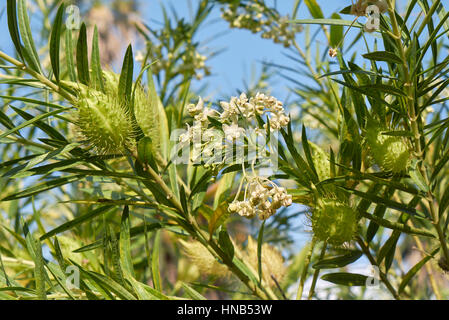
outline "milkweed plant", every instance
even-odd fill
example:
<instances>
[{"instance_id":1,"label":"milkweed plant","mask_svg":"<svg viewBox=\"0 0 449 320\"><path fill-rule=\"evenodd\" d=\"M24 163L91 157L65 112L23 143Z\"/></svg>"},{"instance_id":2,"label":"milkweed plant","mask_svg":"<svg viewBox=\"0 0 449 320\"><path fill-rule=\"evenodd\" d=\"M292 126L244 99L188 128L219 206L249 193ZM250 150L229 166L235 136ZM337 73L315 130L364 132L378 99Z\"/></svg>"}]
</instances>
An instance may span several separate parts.
<instances>
[{"instance_id":1,"label":"milkweed plant","mask_svg":"<svg viewBox=\"0 0 449 320\"><path fill-rule=\"evenodd\" d=\"M163 19L159 24L142 14L136 1L98 1L86 4L79 1L8 0L2 4L3 45L14 49L0 52L0 299L83 299L170 300L193 299L449 299L449 232L449 120L448 116L449 20L446 0L339 0L337 12L327 12L327 0L290 0L291 12L282 11L270 0L191 0L191 18L182 18L169 3L162 3ZM219 37L209 45L202 33L214 19L230 32L244 32L282 51L281 58L256 63L260 70L249 84L235 90L209 88L214 70L214 57L222 51ZM282 89L273 90L274 77L282 82Z\"/></svg>"}]
</instances>

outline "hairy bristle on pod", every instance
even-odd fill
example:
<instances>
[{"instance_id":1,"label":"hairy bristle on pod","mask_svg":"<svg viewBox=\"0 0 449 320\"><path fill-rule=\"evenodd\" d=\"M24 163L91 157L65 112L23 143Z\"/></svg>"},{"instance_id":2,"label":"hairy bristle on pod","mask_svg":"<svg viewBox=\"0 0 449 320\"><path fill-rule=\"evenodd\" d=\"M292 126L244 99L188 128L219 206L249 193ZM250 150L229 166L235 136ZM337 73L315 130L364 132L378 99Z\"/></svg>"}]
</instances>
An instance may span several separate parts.
<instances>
[{"instance_id":1,"label":"hairy bristle on pod","mask_svg":"<svg viewBox=\"0 0 449 320\"><path fill-rule=\"evenodd\" d=\"M356 211L352 207L345 203L332 199L321 199L317 207L313 209L311 217L313 234L314 233L315 238L321 241L326 241L332 245L339 246L352 240L355 235L357 230L358 220Z\"/></svg>"},{"instance_id":2,"label":"hairy bristle on pod","mask_svg":"<svg viewBox=\"0 0 449 320\"><path fill-rule=\"evenodd\" d=\"M82 136L96 149L99 154L123 153L127 150L134 148L135 144L135 133L133 121L129 111L120 102L114 94L105 94L95 90L83 89L78 97L77 110L77 126Z\"/></svg>"},{"instance_id":3,"label":"hairy bristle on pod","mask_svg":"<svg viewBox=\"0 0 449 320\"><path fill-rule=\"evenodd\" d=\"M393 136L382 134L389 130L384 130L374 123L368 125L366 133L366 142L371 152L372 157L375 161L383 170L390 171L394 173L399 173L406 170L409 163L410 153L408 146L402 137L397 136Z\"/></svg>"},{"instance_id":4,"label":"hairy bristle on pod","mask_svg":"<svg viewBox=\"0 0 449 320\"><path fill-rule=\"evenodd\" d=\"M317 145L309 141L309 144L312 151L313 163L315 167L319 180L322 181L330 178L331 177L330 168L329 154L323 150Z\"/></svg>"},{"instance_id":5,"label":"hairy bristle on pod","mask_svg":"<svg viewBox=\"0 0 449 320\"><path fill-rule=\"evenodd\" d=\"M196 241L187 241L179 240L180 243L185 254L193 264L197 266L201 274L205 275L209 275L219 277L226 277L230 274L227 266L221 263L200 243Z\"/></svg>"},{"instance_id":6,"label":"hairy bristle on pod","mask_svg":"<svg viewBox=\"0 0 449 320\"><path fill-rule=\"evenodd\" d=\"M134 99L134 112L136 121L138 125L146 137L150 137L152 138L160 136L160 116L156 113L158 109L154 105L158 103L158 98L150 96L141 85L137 85L136 87ZM160 152L161 147L158 143L159 139L153 139L153 152Z\"/></svg>"}]
</instances>

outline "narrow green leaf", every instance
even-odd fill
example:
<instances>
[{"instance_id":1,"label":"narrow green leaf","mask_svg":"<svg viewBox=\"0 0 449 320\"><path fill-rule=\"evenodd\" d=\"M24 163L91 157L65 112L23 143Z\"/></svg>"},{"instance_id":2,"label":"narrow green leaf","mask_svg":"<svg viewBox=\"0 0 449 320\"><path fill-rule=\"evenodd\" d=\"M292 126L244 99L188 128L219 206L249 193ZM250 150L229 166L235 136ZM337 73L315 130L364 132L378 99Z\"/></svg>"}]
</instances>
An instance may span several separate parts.
<instances>
[{"instance_id":1,"label":"narrow green leaf","mask_svg":"<svg viewBox=\"0 0 449 320\"><path fill-rule=\"evenodd\" d=\"M23 55L30 65L29 67L37 72L42 73L39 56L36 49L31 30L30 23L27 11L27 5L26 0L18 0L18 4L17 8L18 12L18 20L20 32L23 42L24 46L22 50Z\"/></svg>"},{"instance_id":2,"label":"narrow green leaf","mask_svg":"<svg viewBox=\"0 0 449 320\"><path fill-rule=\"evenodd\" d=\"M398 242L399 238L401 235L401 231L395 230L394 230L390 237L388 239L380 249L377 256L377 263L380 265L385 259L385 267L387 273L389 269L390 269L396 249Z\"/></svg>"},{"instance_id":3,"label":"narrow green leaf","mask_svg":"<svg viewBox=\"0 0 449 320\"><path fill-rule=\"evenodd\" d=\"M8 26L10 35L15 47L16 50L23 62L24 58L22 52L22 44L20 39L20 35L18 26L17 17L17 0L7 0L7 6Z\"/></svg>"},{"instance_id":4,"label":"narrow green leaf","mask_svg":"<svg viewBox=\"0 0 449 320\"><path fill-rule=\"evenodd\" d=\"M367 283L368 278L367 276L358 274L348 273L340 272L342 273L334 273L326 274L321 277L321 279L338 285L349 286L366 286L366 281Z\"/></svg>"},{"instance_id":5,"label":"narrow green leaf","mask_svg":"<svg viewBox=\"0 0 449 320\"><path fill-rule=\"evenodd\" d=\"M427 185L425 180L420 171L418 166L418 162L414 159L408 171L409 174L413 181L418 187L420 190L426 193L429 191L429 187Z\"/></svg>"},{"instance_id":6,"label":"narrow green leaf","mask_svg":"<svg viewBox=\"0 0 449 320\"><path fill-rule=\"evenodd\" d=\"M104 84L103 74L101 66L100 54L99 43L99 39L97 26L95 26L93 35L92 44L91 60L92 84L95 89L99 91L105 91Z\"/></svg>"},{"instance_id":7,"label":"narrow green leaf","mask_svg":"<svg viewBox=\"0 0 449 320\"><path fill-rule=\"evenodd\" d=\"M232 242L226 229L224 229L220 231L219 235L218 244L219 244L221 249L225 252L230 260L232 260L234 256L234 246Z\"/></svg>"},{"instance_id":8,"label":"narrow green leaf","mask_svg":"<svg viewBox=\"0 0 449 320\"><path fill-rule=\"evenodd\" d=\"M9 130L13 129L15 126L11 119L1 110L0 111L0 123L6 127ZM1 99L1 95L0 97Z\"/></svg>"},{"instance_id":9,"label":"narrow green leaf","mask_svg":"<svg viewBox=\"0 0 449 320\"><path fill-rule=\"evenodd\" d=\"M349 20L331 19L296 19L298 20L293 20L292 23L300 24L304 25L305 24L324 25L345 26L351 26L357 28L363 28L363 24L356 22L355 24L354 22Z\"/></svg>"},{"instance_id":10,"label":"narrow green leaf","mask_svg":"<svg viewBox=\"0 0 449 320\"><path fill-rule=\"evenodd\" d=\"M332 48L337 48L341 42L343 38L343 34L344 30L343 26L337 25L332 25L330 29L330 36L331 42L330 44ZM333 13L331 17L333 19L337 19L337 20L341 19L340 15L337 13Z\"/></svg>"},{"instance_id":11,"label":"narrow green leaf","mask_svg":"<svg viewBox=\"0 0 449 320\"><path fill-rule=\"evenodd\" d=\"M125 287L128 285L125 281L125 279L121 262L120 251L119 243L117 239L116 234L113 230L112 226L108 224L109 232L109 236L111 252L111 255L113 267L115 279L117 281L123 286Z\"/></svg>"},{"instance_id":12,"label":"narrow green leaf","mask_svg":"<svg viewBox=\"0 0 449 320\"><path fill-rule=\"evenodd\" d=\"M171 299L162 293L157 291L149 286L138 281L133 278L129 278L129 280L133 288L137 295L140 300L169 300Z\"/></svg>"},{"instance_id":13,"label":"narrow green leaf","mask_svg":"<svg viewBox=\"0 0 449 320\"><path fill-rule=\"evenodd\" d=\"M133 84L133 79L134 61L132 47L133 46L129 45L126 52L124 59L121 73L119 83L119 97L128 103L131 101L132 88Z\"/></svg>"},{"instance_id":14,"label":"narrow green leaf","mask_svg":"<svg viewBox=\"0 0 449 320\"><path fill-rule=\"evenodd\" d=\"M322 269L341 268L346 266L358 260L364 254L360 251L356 250L351 250L349 253L342 255L334 257L321 260L314 264L313 267L315 269Z\"/></svg>"},{"instance_id":15,"label":"narrow green leaf","mask_svg":"<svg viewBox=\"0 0 449 320\"><path fill-rule=\"evenodd\" d=\"M57 266L51 263L49 263L45 265L47 268L53 276L53 277L56 281L58 284L70 298L72 300L76 300L76 299L67 287L65 283L67 279L64 273L57 269Z\"/></svg>"},{"instance_id":16,"label":"narrow green leaf","mask_svg":"<svg viewBox=\"0 0 449 320\"><path fill-rule=\"evenodd\" d=\"M28 251L34 262L35 263L34 272L36 287L37 298L40 300L46 300L45 279L45 273L44 262L42 254L42 248L40 243L31 233L27 225L24 221L23 225L23 229L26 241Z\"/></svg>"},{"instance_id":17,"label":"narrow green leaf","mask_svg":"<svg viewBox=\"0 0 449 320\"><path fill-rule=\"evenodd\" d=\"M395 230L409 234L411 234L423 236L428 237L435 238L435 235L431 232L426 230L415 228L410 227L401 223L393 222L376 216L366 212L360 212L361 216L366 218L375 222L379 225L390 229Z\"/></svg>"},{"instance_id":18,"label":"narrow green leaf","mask_svg":"<svg viewBox=\"0 0 449 320\"><path fill-rule=\"evenodd\" d=\"M318 178L318 176L313 159L312 154L308 140L305 127L303 124L302 129L302 143L304 151L305 157L306 155L307 162L310 168L311 168L316 179Z\"/></svg>"},{"instance_id":19,"label":"narrow green leaf","mask_svg":"<svg viewBox=\"0 0 449 320\"><path fill-rule=\"evenodd\" d=\"M445 211L448 207L449 205L449 186L446 186L446 188L443 194L439 203L439 217L442 217Z\"/></svg>"},{"instance_id":20,"label":"narrow green leaf","mask_svg":"<svg viewBox=\"0 0 449 320\"><path fill-rule=\"evenodd\" d=\"M87 44L87 32L86 25L83 23L80 30L77 44L76 59L76 65L79 79L81 83L85 85L89 85L90 80L89 73L88 49Z\"/></svg>"},{"instance_id":21,"label":"narrow green leaf","mask_svg":"<svg viewBox=\"0 0 449 320\"><path fill-rule=\"evenodd\" d=\"M75 263L73 263L79 267L80 271L90 278L91 281L96 282L108 290L116 294L120 299L125 300L136 300L136 297L133 295L126 289L118 283L106 276L92 271L85 271L82 267Z\"/></svg>"},{"instance_id":22,"label":"narrow green leaf","mask_svg":"<svg viewBox=\"0 0 449 320\"><path fill-rule=\"evenodd\" d=\"M407 206L407 205L391 200L382 198L378 196L370 194L365 193L357 190L341 187L337 186L341 189L343 189L356 195L360 197L371 201L377 204L384 205L392 209L394 209L411 215L418 216L420 216L419 215L415 208Z\"/></svg>"},{"instance_id":23,"label":"narrow green leaf","mask_svg":"<svg viewBox=\"0 0 449 320\"><path fill-rule=\"evenodd\" d=\"M155 129L157 130L157 133L152 132L155 136L150 136L160 152L164 160L167 160L169 156L169 150L170 142L168 121L166 112L161 100L157 92L152 73L150 67L147 71L147 78L149 91L148 92L150 99L150 104L146 111L153 115L157 115L158 119L155 125Z\"/></svg>"},{"instance_id":24,"label":"narrow green leaf","mask_svg":"<svg viewBox=\"0 0 449 320\"><path fill-rule=\"evenodd\" d=\"M371 242L379 229L380 226L375 221L371 220L368 227L366 234L366 238L367 242ZM387 209L387 207L383 205L377 205L373 213L373 216L378 218L383 219ZM396 191L394 187L393 187L388 186L384 191L382 195L385 198L391 198L395 191ZM366 210L362 211L366 213Z\"/></svg>"},{"instance_id":25,"label":"narrow green leaf","mask_svg":"<svg viewBox=\"0 0 449 320\"><path fill-rule=\"evenodd\" d=\"M70 81L75 82L77 81L76 69L74 59L73 33L71 29L66 29L65 34L65 54L67 70L69 75Z\"/></svg>"},{"instance_id":26,"label":"narrow green leaf","mask_svg":"<svg viewBox=\"0 0 449 320\"><path fill-rule=\"evenodd\" d=\"M395 64L401 64L402 62L401 58L397 56L397 55L391 52L383 51L375 51L377 52L366 53L368 54L363 54L362 56L367 59L377 61L382 61L389 62Z\"/></svg>"},{"instance_id":27,"label":"narrow green leaf","mask_svg":"<svg viewBox=\"0 0 449 320\"><path fill-rule=\"evenodd\" d=\"M79 225L80 225L89 221L91 221L98 216L113 208L115 206L104 206L93 210L88 213L65 223L41 236L40 240L42 241L51 237L55 235L72 229Z\"/></svg>"},{"instance_id":28,"label":"narrow green leaf","mask_svg":"<svg viewBox=\"0 0 449 320\"><path fill-rule=\"evenodd\" d=\"M196 300L207 300L206 298L197 291L187 284L186 283L182 283L182 286L185 291L185 292L191 299Z\"/></svg>"},{"instance_id":29,"label":"narrow green leaf","mask_svg":"<svg viewBox=\"0 0 449 320\"><path fill-rule=\"evenodd\" d=\"M220 226L224 224L230 215L229 211L227 209L227 205L228 204L224 203L223 204L219 206L216 210L211 210L205 205L201 206L200 211L209 210L211 211L210 214L208 229L209 230L209 234L211 238L214 233Z\"/></svg>"},{"instance_id":30,"label":"narrow green leaf","mask_svg":"<svg viewBox=\"0 0 449 320\"><path fill-rule=\"evenodd\" d=\"M53 73L57 82L59 82L60 78L60 44L62 28L63 18L65 7L64 3L62 3L59 8L56 15L52 28L49 46L51 50L49 50L51 62Z\"/></svg>"},{"instance_id":31,"label":"narrow green leaf","mask_svg":"<svg viewBox=\"0 0 449 320\"><path fill-rule=\"evenodd\" d=\"M310 12L313 18L318 19L323 19L324 17L323 13L320 7L316 1L317 0L306 0L304 1Z\"/></svg>"},{"instance_id":32,"label":"narrow green leaf","mask_svg":"<svg viewBox=\"0 0 449 320\"><path fill-rule=\"evenodd\" d=\"M12 129L7 131L0 135L0 139L1 139L22 129L33 124L49 135L51 137L61 141L65 141L66 140L63 135L54 128L50 126L42 121L50 117L69 111L73 109L73 107L70 107L62 109L55 110L50 112L41 114L37 116L33 116L20 109L11 106L11 108L19 114L23 118L27 120L21 124Z\"/></svg>"},{"instance_id":33,"label":"narrow green leaf","mask_svg":"<svg viewBox=\"0 0 449 320\"><path fill-rule=\"evenodd\" d=\"M159 258L160 240L161 234L159 230L158 230L155 235L153 246L151 261L152 265L152 277L153 281L154 289L160 292L162 291L162 286L159 265Z\"/></svg>"},{"instance_id":34,"label":"narrow green leaf","mask_svg":"<svg viewBox=\"0 0 449 320\"><path fill-rule=\"evenodd\" d=\"M403 278L398 289L398 294L401 294L409 283L422 268L422 267L436 255L440 249L441 248L438 248L433 251L431 255L427 255L420 261L409 270Z\"/></svg>"},{"instance_id":35,"label":"narrow green leaf","mask_svg":"<svg viewBox=\"0 0 449 320\"><path fill-rule=\"evenodd\" d=\"M126 273L135 278L133 264L131 255L130 228L131 223L130 222L129 208L126 204L123 211L121 220L120 237L120 252L121 264L125 272Z\"/></svg>"},{"instance_id":36,"label":"narrow green leaf","mask_svg":"<svg viewBox=\"0 0 449 320\"><path fill-rule=\"evenodd\" d=\"M65 272L67 265L63 256L61 248L57 237L55 236L54 240L55 256L58 263L61 269L61 271Z\"/></svg>"},{"instance_id":37,"label":"narrow green leaf","mask_svg":"<svg viewBox=\"0 0 449 320\"><path fill-rule=\"evenodd\" d=\"M144 137L138 141L138 158L141 163L146 165L150 165L151 168L157 172L158 171L158 167L155 159L153 153L154 150L153 145L152 139L149 137Z\"/></svg>"},{"instance_id":38,"label":"narrow green leaf","mask_svg":"<svg viewBox=\"0 0 449 320\"><path fill-rule=\"evenodd\" d=\"M28 197L39 194L46 191L80 180L85 175L72 175L47 181L37 184L31 187L21 191L12 194L0 200L2 201L10 201L14 200Z\"/></svg>"}]
</instances>

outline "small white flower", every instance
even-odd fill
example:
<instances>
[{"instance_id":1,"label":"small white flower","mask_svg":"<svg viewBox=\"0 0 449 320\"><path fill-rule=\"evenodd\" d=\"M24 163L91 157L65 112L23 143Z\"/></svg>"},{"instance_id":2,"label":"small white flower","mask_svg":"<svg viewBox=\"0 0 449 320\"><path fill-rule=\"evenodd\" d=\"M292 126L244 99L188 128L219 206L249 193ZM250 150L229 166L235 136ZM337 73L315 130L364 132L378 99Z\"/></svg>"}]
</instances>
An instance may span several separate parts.
<instances>
[{"instance_id":1,"label":"small white flower","mask_svg":"<svg viewBox=\"0 0 449 320\"><path fill-rule=\"evenodd\" d=\"M192 128L188 126L188 127L185 133L184 133L179 136L179 140L180 144L184 146L190 144L190 143L192 139Z\"/></svg>"},{"instance_id":2,"label":"small white flower","mask_svg":"<svg viewBox=\"0 0 449 320\"><path fill-rule=\"evenodd\" d=\"M196 105L194 104L189 104L187 108L188 111L191 116L195 116L202 112L204 108L204 102L200 96L198 103Z\"/></svg>"},{"instance_id":3,"label":"small white flower","mask_svg":"<svg viewBox=\"0 0 449 320\"><path fill-rule=\"evenodd\" d=\"M144 61L145 57L145 56L142 50L138 50L140 51L137 51L135 58L135 61L139 63L142 63Z\"/></svg>"},{"instance_id":4,"label":"small white flower","mask_svg":"<svg viewBox=\"0 0 449 320\"><path fill-rule=\"evenodd\" d=\"M244 134L245 131L244 128L240 128L237 123L233 123L232 125L228 125L224 124L223 126L223 130L225 134L226 139L230 140L234 140L240 138L240 136Z\"/></svg>"},{"instance_id":5,"label":"small white flower","mask_svg":"<svg viewBox=\"0 0 449 320\"><path fill-rule=\"evenodd\" d=\"M220 102L220 106L222 107L223 111L223 113L221 115L221 121L223 122L229 119L235 119L239 112L238 108L236 104L236 99L237 98L233 97L230 102L223 102L225 101Z\"/></svg>"},{"instance_id":6,"label":"small white flower","mask_svg":"<svg viewBox=\"0 0 449 320\"><path fill-rule=\"evenodd\" d=\"M249 202L245 201L234 201L229 205L228 210L232 213L237 213L241 216L243 217L250 218L254 217L256 213L254 209L255 208L251 206Z\"/></svg>"},{"instance_id":7,"label":"small white flower","mask_svg":"<svg viewBox=\"0 0 449 320\"><path fill-rule=\"evenodd\" d=\"M214 116L215 112L215 110L210 108L204 108L203 111L196 115L195 115L194 119L197 121L204 123L208 123L209 121L208 117L210 117Z\"/></svg>"}]
</instances>

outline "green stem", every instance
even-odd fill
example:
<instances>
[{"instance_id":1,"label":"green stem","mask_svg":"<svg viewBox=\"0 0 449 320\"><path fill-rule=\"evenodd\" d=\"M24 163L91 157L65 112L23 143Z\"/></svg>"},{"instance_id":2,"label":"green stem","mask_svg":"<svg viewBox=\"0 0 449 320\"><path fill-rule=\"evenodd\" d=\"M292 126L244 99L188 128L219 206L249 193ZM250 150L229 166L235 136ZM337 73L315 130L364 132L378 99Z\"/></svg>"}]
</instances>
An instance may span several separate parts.
<instances>
[{"instance_id":1,"label":"green stem","mask_svg":"<svg viewBox=\"0 0 449 320\"><path fill-rule=\"evenodd\" d=\"M311 287L309 291L308 300L311 300L313 297L315 291L316 285L320 271L320 270L321 269L317 268L314 273ZM323 260L326 252L327 247L327 243L326 240L323 244L322 250L320 256L319 261Z\"/></svg>"},{"instance_id":2,"label":"green stem","mask_svg":"<svg viewBox=\"0 0 449 320\"><path fill-rule=\"evenodd\" d=\"M304 264L303 272L302 272L296 298L297 300L301 300L302 298L304 287L305 282L307 277L308 270L313 253L314 249L316 245L316 239L314 238L313 237L309 251Z\"/></svg>"},{"instance_id":3,"label":"green stem","mask_svg":"<svg viewBox=\"0 0 449 320\"><path fill-rule=\"evenodd\" d=\"M11 57L2 51L0 51L0 58L14 65L19 69L22 70L48 87L52 90L66 99L73 104L76 102L76 98L48 79L41 74L29 68L21 62Z\"/></svg>"}]
</instances>

